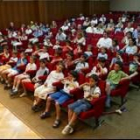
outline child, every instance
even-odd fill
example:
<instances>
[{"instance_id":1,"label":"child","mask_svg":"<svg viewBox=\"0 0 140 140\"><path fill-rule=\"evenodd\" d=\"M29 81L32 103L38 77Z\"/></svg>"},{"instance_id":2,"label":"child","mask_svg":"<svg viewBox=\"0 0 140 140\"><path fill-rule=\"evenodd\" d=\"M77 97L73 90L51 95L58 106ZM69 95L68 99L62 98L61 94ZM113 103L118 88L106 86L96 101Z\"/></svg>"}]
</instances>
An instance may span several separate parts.
<instances>
[{"instance_id":1,"label":"child","mask_svg":"<svg viewBox=\"0 0 140 140\"><path fill-rule=\"evenodd\" d=\"M65 67L65 68L69 69L69 67L73 65L73 53L72 52L68 52L66 55L66 59L64 59L64 62L63 60Z\"/></svg>"},{"instance_id":2,"label":"child","mask_svg":"<svg viewBox=\"0 0 140 140\"><path fill-rule=\"evenodd\" d=\"M62 129L62 134L64 134L64 135L73 133L74 129L73 127L77 119L79 114L82 112L84 112L88 110L93 107L92 106L91 101L95 98L99 98L101 94L100 88L97 85L98 80L98 76L93 74L89 79L89 82L87 83L82 84L80 87L81 88L83 88L84 92L84 98L82 99L80 99L73 103L69 105L68 106L68 126L67 124L63 130Z\"/></svg>"},{"instance_id":3,"label":"child","mask_svg":"<svg viewBox=\"0 0 140 140\"><path fill-rule=\"evenodd\" d=\"M10 56L10 55L7 48L9 47L5 46L3 52L4 53L0 53L1 58L0 59L0 64L1 66L4 62L4 60L9 58Z\"/></svg>"},{"instance_id":4,"label":"child","mask_svg":"<svg viewBox=\"0 0 140 140\"><path fill-rule=\"evenodd\" d=\"M53 47L53 49L56 49L61 48L60 43L60 42L56 40L56 43Z\"/></svg>"},{"instance_id":5,"label":"child","mask_svg":"<svg viewBox=\"0 0 140 140\"><path fill-rule=\"evenodd\" d=\"M11 65L8 64L13 63L17 63L18 59L17 54L17 52L13 52L12 57L10 59L5 65L1 66L0 67L0 73L1 81L3 84L4 80L1 76L1 75L3 72L4 71L12 67L11 66Z\"/></svg>"},{"instance_id":6,"label":"child","mask_svg":"<svg viewBox=\"0 0 140 140\"><path fill-rule=\"evenodd\" d=\"M87 56L86 55L82 55L78 60L79 61L75 60L77 61L76 64L75 71L80 72L82 70L89 68L89 64L86 62Z\"/></svg>"},{"instance_id":7,"label":"child","mask_svg":"<svg viewBox=\"0 0 140 140\"><path fill-rule=\"evenodd\" d=\"M73 49L70 45L70 40L69 42L67 39L66 44L65 46L62 46L62 52L64 53L70 51L74 50Z\"/></svg>"},{"instance_id":8,"label":"child","mask_svg":"<svg viewBox=\"0 0 140 140\"><path fill-rule=\"evenodd\" d=\"M33 47L31 43L30 44L29 42L28 47L25 51L26 54L31 54L33 51Z\"/></svg>"},{"instance_id":9,"label":"child","mask_svg":"<svg viewBox=\"0 0 140 140\"><path fill-rule=\"evenodd\" d=\"M88 45L87 49L88 50L84 52L85 56L86 54L88 58L93 55L92 52L92 45Z\"/></svg>"},{"instance_id":10,"label":"child","mask_svg":"<svg viewBox=\"0 0 140 140\"><path fill-rule=\"evenodd\" d=\"M106 48L102 47L101 46L100 51L98 54L97 59L100 59L98 58L103 57L107 60L108 58L108 56L106 52Z\"/></svg>"},{"instance_id":11,"label":"child","mask_svg":"<svg viewBox=\"0 0 140 140\"><path fill-rule=\"evenodd\" d=\"M4 88L7 89L9 89L11 86L11 79L12 81L11 77L21 72L20 71L18 68L19 66L23 66L27 64L27 60L25 56L25 54L26 53L22 52L21 51L20 58L17 63L16 66L15 66L12 68L10 68L2 72L2 76L5 81L6 84Z\"/></svg>"},{"instance_id":12,"label":"child","mask_svg":"<svg viewBox=\"0 0 140 140\"><path fill-rule=\"evenodd\" d=\"M60 118L61 119L60 115L61 113L60 105L61 105L69 99L71 98L70 91L71 90L79 86L78 82L76 80L78 75L77 72L73 71L71 71L70 73L69 71L68 77L65 78L60 81L64 84L64 88L59 91L52 94L47 98L46 107L45 111L42 113L40 117L42 118L40 119L43 119L50 116L50 109L51 101L53 100L55 101L56 113L56 118L53 125L53 129L54 128L60 127L59 126L61 122Z\"/></svg>"},{"instance_id":13,"label":"child","mask_svg":"<svg viewBox=\"0 0 140 140\"><path fill-rule=\"evenodd\" d=\"M82 44L78 44L76 48L74 50L74 55L78 55L82 53L83 44L82 46Z\"/></svg>"},{"instance_id":14,"label":"child","mask_svg":"<svg viewBox=\"0 0 140 140\"><path fill-rule=\"evenodd\" d=\"M36 73L35 77L32 78L32 79L29 77L25 79L22 80L21 83L22 81L22 86L24 90L24 92L19 96L22 97L27 95L27 93L25 85L27 83L33 83L34 85L35 90L37 87L38 87L42 84L40 80L39 79L40 76L47 75L49 72L49 70L46 66L46 61L44 60L40 60L40 67Z\"/></svg>"},{"instance_id":15,"label":"child","mask_svg":"<svg viewBox=\"0 0 140 140\"><path fill-rule=\"evenodd\" d=\"M52 56L52 59L50 63L55 64L63 60L62 57L62 49L60 48L56 50L55 49L55 54L56 55Z\"/></svg>"},{"instance_id":16,"label":"child","mask_svg":"<svg viewBox=\"0 0 140 140\"><path fill-rule=\"evenodd\" d=\"M49 94L54 93L56 89L52 84L55 82L59 81L59 80L64 78L64 76L62 72L62 71L64 67L63 63L58 63L56 67L56 70L52 71L51 72L48 76L46 80L43 85L35 89L34 96L35 97L32 109L34 111L38 111L39 107L38 104L39 106L39 104L42 100L43 98L45 101L48 95Z\"/></svg>"},{"instance_id":17,"label":"child","mask_svg":"<svg viewBox=\"0 0 140 140\"><path fill-rule=\"evenodd\" d=\"M96 66L94 66L90 73L87 74L86 77L89 77L93 74L97 74L95 75L99 76L107 74L108 71L106 67L105 66L106 59L104 57L100 57L98 60L98 62Z\"/></svg>"},{"instance_id":18,"label":"child","mask_svg":"<svg viewBox=\"0 0 140 140\"><path fill-rule=\"evenodd\" d=\"M12 90L11 91L11 96L14 95L18 93L19 85L20 85L22 80L30 77L30 76L27 72L27 71L32 70L36 70L37 66L36 68L35 59L32 55L32 57L30 57L30 63L28 63L24 72L25 73L20 74L16 76L15 76Z\"/></svg>"},{"instance_id":19,"label":"child","mask_svg":"<svg viewBox=\"0 0 140 140\"><path fill-rule=\"evenodd\" d=\"M135 54L133 57L133 61L131 63L130 61L129 68L129 74L132 74L137 75L139 73L137 72L139 65L140 67L140 62L139 61L140 55L139 54Z\"/></svg>"},{"instance_id":20,"label":"child","mask_svg":"<svg viewBox=\"0 0 140 140\"><path fill-rule=\"evenodd\" d=\"M113 65L118 61L124 62L123 61L123 60L121 56L121 52L119 51L117 51L115 57L112 58L111 63L109 67L112 68Z\"/></svg>"},{"instance_id":21,"label":"child","mask_svg":"<svg viewBox=\"0 0 140 140\"><path fill-rule=\"evenodd\" d=\"M133 74L129 75L122 71L123 63L119 61L117 61L114 66L114 70L111 70L108 75L107 77L106 84L106 91L107 95L106 106L107 107L109 108L110 106L111 98L110 96L111 90L116 89L116 88L118 85L121 79L122 80L126 79L130 79L134 76Z\"/></svg>"}]
</instances>

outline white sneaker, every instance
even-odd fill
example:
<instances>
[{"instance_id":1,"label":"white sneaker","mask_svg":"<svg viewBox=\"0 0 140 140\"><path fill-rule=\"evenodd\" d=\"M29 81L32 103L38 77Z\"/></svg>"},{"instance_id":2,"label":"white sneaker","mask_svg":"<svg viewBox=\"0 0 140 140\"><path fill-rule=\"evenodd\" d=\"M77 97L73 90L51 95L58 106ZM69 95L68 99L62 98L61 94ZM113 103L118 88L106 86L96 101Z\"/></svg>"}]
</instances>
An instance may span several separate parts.
<instances>
[{"instance_id":1,"label":"white sneaker","mask_svg":"<svg viewBox=\"0 0 140 140\"><path fill-rule=\"evenodd\" d=\"M27 93L23 93L19 96L22 97L23 97L27 95Z\"/></svg>"},{"instance_id":2,"label":"white sneaker","mask_svg":"<svg viewBox=\"0 0 140 140\"><path fill-rule=\"evenodd\" d=\"M69 134L73 133L74 129L70 126L68 125L62 130L62 134L66 135Z\"/></svg>"}]
</instances>

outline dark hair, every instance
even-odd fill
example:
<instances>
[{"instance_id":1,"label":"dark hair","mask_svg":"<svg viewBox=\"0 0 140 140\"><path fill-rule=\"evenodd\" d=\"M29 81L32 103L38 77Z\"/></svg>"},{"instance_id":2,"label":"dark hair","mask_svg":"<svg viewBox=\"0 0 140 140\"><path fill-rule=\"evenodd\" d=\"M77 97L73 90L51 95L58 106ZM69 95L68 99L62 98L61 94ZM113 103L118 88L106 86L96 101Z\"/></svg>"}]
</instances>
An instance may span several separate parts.
<instances>
[{"instance_id":1,"label":"dark hair","mask_svg":"<svg viewBox=\"0 0 140 140\"><path fill-rule=\"evenodd\" d=\"M103 57L99 57L98 60L100 62L105 63L106 61L107 60Z\"/></svg>"},{"instance_id":2,"label":"dark hair","mask_svg":"<svg viewBox=\"0 0 140 140\"><path fill-rule=\"evenodd\" d=\"M76 80L78 78L78 74L77 71L72 70L68 73L71 74Z\"/></svg>"},{"instance_id":3,"label":"dark hair","mask_svg":"<svg viewBox=\"0 0 140 140\"><path fill-rule=\"evenodd\" d=\"M57 65L61 65L63 68L64 70L65 66L63 62L63 61L61 61L57 63Z\"/></svg>"},{"instance_id":4,"label":"dark hair","mask_svg":"<svg viewBox=\"0 0 140 140\"><path fill-rule=\"evenodd\" d=\"M45 59L41 59L40 62L41 63L47 64L46 63L47 61Z\"/></svg>"},{"instance_id":5,"label":"dark hair","mask_svg":"<svg viewBox=\"0 0 140 140\"><path fill-rule=\"evenodd\" d=\"M68 51L70 52L66 53L72 57L74 56L74 55L72 51Z\"/></svg>"},{"instance_id":6,"label":"dark hair","mask_svg":"<svg viewBox=\"0 0 140 140\"><path fill-rule=\"evenodd\" d=\"M123 63L120 61L118 61L114 64L120 65L119 66L122 70L123 67Z\"/></svg>"},{"instance_id":7,"label":"dark hair","mask_svg":"<svg viewBox=\"0 0 140 140\"><path fill-rule=\"evenodd\" d=\"M95 74L93 74L89 77L95 80L97 83L99 79L97 75Z\"/></svg>"},{"instance_id":8,"label":"dark hair","mask_svg":"<svg viewBox=\"0 0 140 140\"><path fill-rule=\"evenodd\" d=\"M117 39L113 39L113 41L114 41L117 46L118 44L118 40Z\"/></svg>"}]
</instances>

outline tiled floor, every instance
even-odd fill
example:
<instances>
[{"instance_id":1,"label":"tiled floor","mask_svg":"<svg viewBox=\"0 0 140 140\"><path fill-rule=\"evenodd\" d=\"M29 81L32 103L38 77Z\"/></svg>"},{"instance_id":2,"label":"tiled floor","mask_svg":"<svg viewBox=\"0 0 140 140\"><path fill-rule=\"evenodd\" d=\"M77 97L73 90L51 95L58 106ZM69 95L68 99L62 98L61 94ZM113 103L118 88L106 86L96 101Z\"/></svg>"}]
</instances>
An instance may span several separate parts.
<instances>
[{"instance_id":1,"label":"tiled floor","mask_svg":"<svg viewBox=\"0 0 140 140\"><path fill-rule=\"evenodd\" d=\"M20 120L15 116L6 108L1 104L0 105L0 139L8 139L6 138L13 139L27 139L25 138L32 139L40 139L40 137L27 126Z\"/></svg>"}]
</instances>

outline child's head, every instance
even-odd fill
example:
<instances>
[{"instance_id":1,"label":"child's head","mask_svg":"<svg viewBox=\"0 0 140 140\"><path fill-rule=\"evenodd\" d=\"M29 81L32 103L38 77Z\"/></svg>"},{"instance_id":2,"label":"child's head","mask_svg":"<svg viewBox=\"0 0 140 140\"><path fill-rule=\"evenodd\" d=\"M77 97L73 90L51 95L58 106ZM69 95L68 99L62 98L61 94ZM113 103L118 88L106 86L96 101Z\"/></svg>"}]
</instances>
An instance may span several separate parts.
<instances>
[{"instance_id":1,"label":"child's head","mask_svg":"<svg viewBox=\"0 0 140 140\"><path fill-rule=\"evenodd\" d=\"M66 55L66 58L70 60L74 59L73 58L73 53L72 52L68 52Z\"/></svg>"},{"instance_id":2,"label":"child's head","mask_svg":"<svg viewBox=\"0 0 140 140\"><path fill-rule=\"evenodd\" d=\"M112 41L112 45L115 46L119 45L118 44L118 40L117 39L113 39Z\"/></svg>"},{"instance_id":3,"label":"child's head","mask_svg":"<svg viewBox=\"0 0 140 140\"><path fill-rule=\"evenodd\" d=\"M43 46L43 51L44 53L47 52L47 47L45 46Z\"/></svg>"},{"instance_id":4,"label":"child's head","mask_svg":"<svg viewBox=\"0 0 140 140\"><path fill-rule=\"evenodd\" d=\"M109 36L109 33L105 31L103 34L103 37L106 38Z\"/></svg>"},{"instance_id":5,"label":"child's head","mask_svg":"<svg viewBox=\"0 0 140 140\"><path fill-rule=\"evenodd\" d=\"M31 64L35 63L35 57L33 56L30 57L30 62Z\"/></svg>"},{"instance_id":6,"label":"child's head","mask_svg":"<svg viewBox=\"0 0 140 140\"><path fill-rule=\"evenodd\" d=\"M87 55L81 55L80 60L82 63L86 61L87 57Z\"/></svg>"},{"instance_id":7,"label":"child's head","mask_svg":"<svg viewBox=\"0 0 140 140\"><path fill-rule=\"evenodd\" d=\"M61 56L62 52L62 50L63 49L59 48L55 50L55 56Z\"/></svg>"},{"instance_id":8,"label":"child's head","mask_svg":"<svg viewBox=\"0 0 140 140\"><path fill-rule=\"evenodd\" d=\"M63 62L59 62L56 66L56 71L58 72L62 72L64 68L64 66Z\"/></svg>"},{"instance_id":9,"label":"child's head","mask_svg":"<svg viewBox=\"0 0 140 140\"><path fill-rule=\"evenodd\" d=\"M26 56L27 55L23 52L21 52L20 56L21 58L25 58Z\"/></svg>"},{"instance_id":10,"label":"child's head","mask_svg":"<svg viewBox=\"0 0 140 140\"><path fill-rule=\"evenodd\" d=\"M28 48L32 48L32 44L30 42L28 45Z\"/></svg>"},{"instance_id":11,"label":"child's head","mask_svg":"<svg viewBox=\"0 0 140 140\"><path fill-rule=\"evenodd\" d=\"M100 50L101 53L104 54L106 53L106 48L105 47L101 47Z\"/></svg>"},{"instance_id":12,"label":"child's head","mask_svg":"<svg viewBox=\"0 0 140 140\"><path fill-rule=\"evenodd\" d=\"M140 54L136 53L135 55L134 53L133 60L135 61L139 61L140 55Z\"/></svg>"},{"instance_id":13,"label":"child's head","mask_svg":"<svg viewBox=\"0 0 140 140\"><path fill-rule=\"evenodd\" d=\"M122 69L123 65L124 64L120 61L117 61L114 66L114 69L116 72Z\"/></svg>"},{"instance_id":14,"label":"child's head","mask_svg":"<svg viewBox=\"0 0 140 140\"><path fill-rule=\"evenodd\" d=\"M106 62L106 59L103 57L99 57L98 62L101 66L104 66Z\"/></svg>"},{"instance_id":15,"label":"child's head","mask_svg":"<svg viewBox=\"0 0 140 140\"><path fill-rule=\"evenodd\" d=\"M41 61L40 59L40 66L41 68L45 68L46 66L46 60L42 59Z\"/></svg>"},{"instance_id":16,"label":"child's head","mask_svg":"<svg viewBox=\"0 0 140 140\"><path fill-rule=\"evenodd\" d=\"M72 70L72 72L71 70L68 74L68 78L70 81L75 80L78 78L78 73L77 72Z\"/></svg>"},{"instance_id":17,"label":"child's head","mask_svg":"<svg viewBox=\"0 0 140 140\"><path fill-rule=\"evenodd\" d=\"M92 51L92 45L89 44L87 47L87 51Z\"/></svg>"},{"instance_id":18,"label":"child's head","mask_svg":"<svg viewBox=\"0 0 140 140\"><path fill-rule=\"evenodd\" d=\"M89 84L92 88L93 87L97 84L99 79L97 75L96 74L92 74L89 78Z\"/></svg>"},{"instance_id":19,"label":"child's head","mask_svg":"<svg viewBox=\"0 0 140 140\"><path fill-rule=\"evenodd\" d=\"M66 42L67 47L68 46L70 46L70 41L68 39Z\"/></svg>"},{"instance_id":20,"label":"child's head","mask_svg":"<svg viewBox=\"0 0 140 140\"><path fill-rule=\"evenodd\" d=\"M17 52L15 51L12 53L12 57L17 57Z\"/></svg>"}]
</instances>

